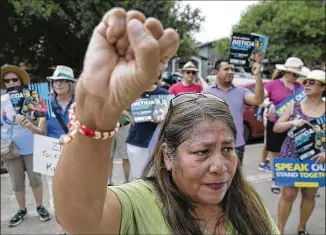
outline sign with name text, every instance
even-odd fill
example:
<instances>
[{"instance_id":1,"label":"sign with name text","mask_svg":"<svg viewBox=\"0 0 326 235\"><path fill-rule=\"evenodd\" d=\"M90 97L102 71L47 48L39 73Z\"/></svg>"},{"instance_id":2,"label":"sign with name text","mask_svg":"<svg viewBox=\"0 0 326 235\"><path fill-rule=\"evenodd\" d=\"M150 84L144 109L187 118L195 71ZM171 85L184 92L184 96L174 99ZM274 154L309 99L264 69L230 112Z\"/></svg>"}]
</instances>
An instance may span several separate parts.
<instances>
[{"instance_id":1,"label":"sign with name text","mask_svg":"<svg viewBox=\"0 0 326 235\"><path fill-rule=\"evenodd\" d=\"M34 148L33 167L33 171L39 173L50 176L54 176L55 169L59 159L59 157L63 149L63 146L59 144L59 139L49 137L35 134L34 137Z\"/></svg>"},{"instance_id":2,"label":"sign with name text","mask_svg":"<svg viewBox=\"0 0 326 235\"><path fill-rule=\"evenodd\" d=\"M175 96L173 95L162 94L158 95L152 95L147 98L141 98L137 100L132 104L130 109L131 111L131 115L133 119L134 123L149 122L159 120L163 120L167 112L170 100Z\"/></svg>"},{"instance_id":3,"label":"sign with name text","mask_svg":"<svg viewBox=\"0 0 326 235\"><path fill-rule=\"evenodd\" d=\"M315 160L306 160L302 161L297 158L273 158L274 170L274 174L275 184L279 186L292 187L304 187L302 188L311 187L325 187L325 176L326 178L325 164L317 164Z\"/></svg>"},{"instance_id":4,"label":"sign with name text","mask_svg":"<svg viewBox=\"0 0 326 235\"><path fill-rule=\"evenodd\" d=\"M300 127L293 130L293 136L296 149L300 160L308 159L312 157L321 152L325 152L326 139L325 135L326 123L326 118L324 114L323 116L312 120L310 122L311 125L305 125Z\"/></svg>"}]
</instances>

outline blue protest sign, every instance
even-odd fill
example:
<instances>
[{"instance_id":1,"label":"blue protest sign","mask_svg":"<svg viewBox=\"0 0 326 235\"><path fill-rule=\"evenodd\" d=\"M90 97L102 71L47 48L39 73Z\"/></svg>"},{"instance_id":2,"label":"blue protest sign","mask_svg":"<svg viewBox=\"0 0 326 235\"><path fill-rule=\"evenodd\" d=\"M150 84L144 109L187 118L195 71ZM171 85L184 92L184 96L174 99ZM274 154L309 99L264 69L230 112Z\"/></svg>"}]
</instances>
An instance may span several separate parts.
<instances>
[{"instance_id":1,"label":"blue protest sign","mask_svg":"<svg viewBox=\"0 0 326 235\"><path fill-rule=\"evenodd\" d=\"M293 104L296 102L299 102L306 98L306 93L305 95L304 89L305 88L301 87L295 91L293 94L289 96L276 106L276 115L278 119L285 111L288 105Z\"/></svg>"},{"instance_id":2,"label":"blue protest sign","mask_svg":"<svg viewBox=\"0 0 326 235\"><path fill-rule=\"evenodd\" d=\"M274 168L274 174L275 184L279 186L292 187L325 187L325 176L326 178L325 164L316 164L314 160L307 160L301 161L296 158L276 158L273 160Z\"/></svg>"}]
</instances>

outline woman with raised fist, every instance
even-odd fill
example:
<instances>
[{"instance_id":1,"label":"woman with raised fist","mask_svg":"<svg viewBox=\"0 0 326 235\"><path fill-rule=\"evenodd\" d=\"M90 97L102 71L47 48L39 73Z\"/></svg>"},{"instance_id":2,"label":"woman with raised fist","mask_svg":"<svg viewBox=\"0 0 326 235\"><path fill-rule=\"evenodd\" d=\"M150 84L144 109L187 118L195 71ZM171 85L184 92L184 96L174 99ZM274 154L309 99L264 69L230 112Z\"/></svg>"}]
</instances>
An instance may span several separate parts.
<instances>
[{"instance_id":1,"label":"woman with raised fist","mask_svg":"<svg viewBox=\"0 0 326 235\"><path fill-rule=\"evenodd\" d=\"M278 234L278 230L265 208L258 194L244 179L235 151L236 128L226 102L213 95L195 94L185 94L175 97L170 103L170 107L160 133L158 142L141 179L119 186L107 187L109 154L107 150L111 138L117 131L119 115L126 108L154 83L161 70L178 49L178 34L172 29L164 29L158 20L151 18L146 19L142 13L135 11L126 12L118 7L109 11L94 31L84 61L84 69L76 90L76 103L70 113L70 133L63 141L66 145L58 163L54 178L54 203L58 222L70 233L83 234L227 234Z\"/></svg>"}]
</instances>

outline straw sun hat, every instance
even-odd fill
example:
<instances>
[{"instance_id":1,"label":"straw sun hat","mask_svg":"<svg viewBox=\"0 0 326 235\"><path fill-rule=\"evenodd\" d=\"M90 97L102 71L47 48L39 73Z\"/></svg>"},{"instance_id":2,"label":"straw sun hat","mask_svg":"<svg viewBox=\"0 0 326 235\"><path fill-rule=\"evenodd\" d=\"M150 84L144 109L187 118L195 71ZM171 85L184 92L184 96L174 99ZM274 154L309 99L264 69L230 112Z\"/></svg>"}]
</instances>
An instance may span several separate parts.
<instances>
[{"instance_id":1,"label":"straw sun hat","mask_svg":"<svg viewBox=\"0 0 326 235\"><path fill-rule=\"evenodd\" d=\"M30 82L30 78L27 72L21 68L17 66L11 65L6 65L8 64L1 66L1 89L6 89L6 87L4 83L3 78L4 74L11 72L17 74L24 85L25 84L29 84Z\"/></svg>"},{"instance_id":2,"label":"straw sun hat","mask_svg":"<svg viewBox=\"0 0 326 235\"><path fill-rule=\"evenodd\" d=\"M277 64L275 65L276 69L283 71L292 73L304 76L307 76L307 74L310 70L306 67L304 67L302 60L296 57L291 57L286 60L285 64Z\"/></svg>"}]
</instances>

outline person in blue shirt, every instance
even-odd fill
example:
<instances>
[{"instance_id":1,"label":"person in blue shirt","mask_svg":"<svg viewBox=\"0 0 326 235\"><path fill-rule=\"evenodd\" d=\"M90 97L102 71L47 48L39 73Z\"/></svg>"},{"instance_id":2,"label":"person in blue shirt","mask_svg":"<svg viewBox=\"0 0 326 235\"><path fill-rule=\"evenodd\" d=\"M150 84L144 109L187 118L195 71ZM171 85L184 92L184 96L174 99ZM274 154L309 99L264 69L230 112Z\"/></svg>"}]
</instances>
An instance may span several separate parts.
<instances>
[{"instance_id":1,"label":"person in blue shirt","mask_svg":"<svg viewBox=\"0 0 326 235\"><path fill-rule=\"evenodd\" d=\"M71 106L74 102L74 98L75 82L74 74L72 69L66 66L58 65L56 69L51 77L47 77L47 79L50 83L50 92L52 96L51 102L52 110L51 115L46 118L39 118L39 122L38 126L33 125L31 122L22 116L19 117L19 121L26 127L34 134L39 134L44 135L55 138L59 138L66 133L65 127L67 128L69 121L68 113Z\"/></svg>"},{"instance_id":2,"label":"person in blue shirt","mask_svg":"<svg viewBox=\"0 0 326 235\"><path fill-rule=\"evenodd\" d=\"M7 170L9 173L19 208L18 212L13 216L8 225L10 227L14 227L20 224L23 220L27 218L28 214L25 202L25 170L26 170L29 180L37 205L36 209L41 221L48 221L51 217L47 209L42 205L43 194L43 190L41 174L33 172L33 135L24 126L20 125L15 121L14 116L7 116L5 111L1 105L1 133L6 125L10 128L13 128L11 138L12 142L16 145L20 155L19 157L12 159L4 160ZM30 83L30 77L22 68L10 65L5 65L1 67L1 89L6 89L19 86ZM19 118L17 114L15 118Z\"/></svg>"},{"instance_id":3,"label":"person in blue shirt","mask_svg":"<svg viewBox=\"0 0 326 235\"><path fill-rule=\"evenodd\" d=\"M158 124L162 120L158 120L154 122L147 122L135 123L130 127L129 134L126 141L127 145L127 154L130 162L131 172L131 179L134 180L140 178L143 170L148 160L149 156L149 144L152 138L154 132ZM152 95L156 95L163 94L169 95L168 91L154 84L154 85L142 94L140 98L147 98Z\"/></svg>"},{"instance_id":4,"label":"person in blue shirt","mask_svg":"<svg viewBox=\"0 0 326 235\"><path fill-rule=\"evenodd\" d=\"M38 134L45 135L55 138L59 138L66 133L66 129L68 125L69 121L68 113L71 106L75 101L74 97L75 85L76 80L75 80L73 71L70 67L58 65L55 70L52 76L46 78L50 83L50 92L52 96L51 104L52 108L51 116L47 118L39 118L39 123L37 127L28 120L21 116L20 115L19 121L25 126L34 134ZM57 223L57 228L60 234L64 232L61 226Z\"/></svg>"}]
</instances>

